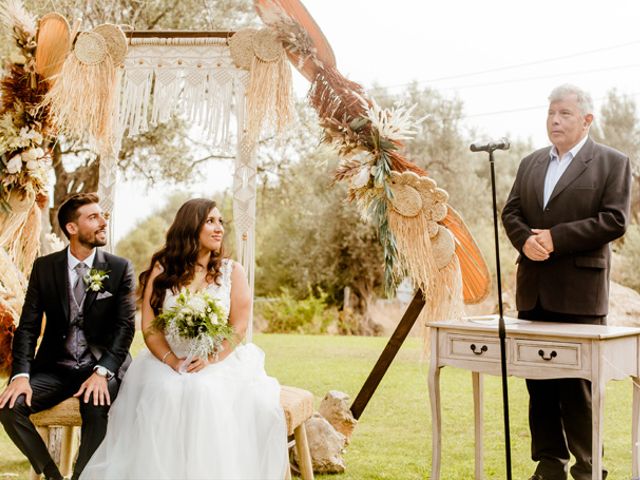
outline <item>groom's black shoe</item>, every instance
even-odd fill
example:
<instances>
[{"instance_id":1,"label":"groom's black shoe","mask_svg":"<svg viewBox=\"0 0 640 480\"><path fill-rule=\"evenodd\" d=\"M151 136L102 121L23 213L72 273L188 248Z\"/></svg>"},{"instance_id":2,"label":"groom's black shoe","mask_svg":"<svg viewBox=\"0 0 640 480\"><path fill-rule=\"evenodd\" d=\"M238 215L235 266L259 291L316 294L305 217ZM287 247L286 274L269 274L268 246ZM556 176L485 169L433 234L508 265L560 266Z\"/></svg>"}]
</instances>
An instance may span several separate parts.
<instances>
[{"instance_id":1,"label":"groom's black shoe","mask_svg":"<svg viewBox=\"0 0 640 480\"><path fill-rule=\"evenodd\" d=\"M530 480L544 480L544 479L541 475L537 474L535 474L528 479Z\"/></svg>"}]
</instances>

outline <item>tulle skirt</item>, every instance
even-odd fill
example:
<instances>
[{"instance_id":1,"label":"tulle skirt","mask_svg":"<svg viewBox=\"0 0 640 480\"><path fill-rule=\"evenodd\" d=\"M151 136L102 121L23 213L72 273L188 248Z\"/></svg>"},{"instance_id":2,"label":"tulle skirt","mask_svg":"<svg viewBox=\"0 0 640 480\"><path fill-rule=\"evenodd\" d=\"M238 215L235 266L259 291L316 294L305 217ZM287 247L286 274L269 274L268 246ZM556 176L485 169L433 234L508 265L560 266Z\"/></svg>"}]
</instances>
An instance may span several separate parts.
<instances>
[{"instance_id":1,"label":"tulle skirt","mask_svg":"<svg viewBox=\"0 0 640 480\"><path fill-rule=\"evenodd\" d=\"M267 376L264 369L264 353L254 344L238 346L223 362L210 365L195 374L178 374L146 350L136 357L128 370L118 395L110 410L106 437L82 473L81 480L96 480L100 479L127 480L148 479L195 480L199 479L250 480L283 479L288 465L285 418L280 403L280 387L276 379Z\"/></svg>"}]
</instances>

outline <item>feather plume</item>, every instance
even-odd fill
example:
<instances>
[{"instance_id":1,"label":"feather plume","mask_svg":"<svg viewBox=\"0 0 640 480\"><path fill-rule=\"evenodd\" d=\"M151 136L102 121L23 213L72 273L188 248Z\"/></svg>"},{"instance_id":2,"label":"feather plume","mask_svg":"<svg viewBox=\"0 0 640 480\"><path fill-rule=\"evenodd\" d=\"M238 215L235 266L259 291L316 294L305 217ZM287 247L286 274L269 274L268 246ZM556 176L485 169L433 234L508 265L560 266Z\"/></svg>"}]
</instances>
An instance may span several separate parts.
<instances>
[{"instance_id":1,"label":"feather plume","mask_svg":"<svg viewBox=\"0 0 640 480\"><path fill-rule=\"evenodd\" d=\"M12 342L16 327L17 318L14 318L15 312L12 312L8 305L0 298L0 377L6 377L11 373L12 357Z\"/></svg>"},{"instance_id":2,"label":"feather plume","mask_svg":"<svg viewBox=\"0 0 640 480\"><path fill-rule=\"evenodd\" d=\"M37 29L36 21L36 17L28 12L25 8L23 2L20 0L6 0L3 5L0 6L0 20L4 26L13 31L20 30L31 37L35 37Z\"/></svg>"}]
</instances>

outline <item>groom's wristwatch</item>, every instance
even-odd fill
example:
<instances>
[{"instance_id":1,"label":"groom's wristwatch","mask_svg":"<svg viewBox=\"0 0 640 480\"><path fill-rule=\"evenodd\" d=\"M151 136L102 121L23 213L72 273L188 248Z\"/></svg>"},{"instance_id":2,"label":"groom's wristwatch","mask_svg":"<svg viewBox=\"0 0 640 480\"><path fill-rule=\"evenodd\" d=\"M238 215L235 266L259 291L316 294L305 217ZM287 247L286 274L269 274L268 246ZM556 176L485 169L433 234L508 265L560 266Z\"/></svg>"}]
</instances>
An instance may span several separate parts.
<instances>
[{"instance_id":1,"label":"groom's wristwatch","mask_svg":"<svg viewBox=\"0 0 640 480\"><path fill-rule=\"evenodd\" d=\"M102 377L108 379L109 375L109 370L106 368L102 366L96 366L94 369L94 371L97 375Z\"/></svg>"}]
</instances>

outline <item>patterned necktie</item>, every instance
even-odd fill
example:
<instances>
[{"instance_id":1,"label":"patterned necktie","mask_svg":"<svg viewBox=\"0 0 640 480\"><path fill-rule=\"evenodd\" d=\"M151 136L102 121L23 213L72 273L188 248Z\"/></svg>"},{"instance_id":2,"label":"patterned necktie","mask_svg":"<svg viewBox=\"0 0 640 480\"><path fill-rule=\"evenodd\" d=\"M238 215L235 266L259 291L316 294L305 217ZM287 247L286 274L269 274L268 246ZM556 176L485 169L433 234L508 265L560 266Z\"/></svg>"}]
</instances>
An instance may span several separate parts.
<instances>
[{"instance_id":1,"label":"patterned necktie","mask_svg":"<svg viewBox=\"0 0 640 480\"><path fill-rule=\"evenodd\" d=\"M86 264L81 262L77 264L74 268L77 274L77 278L73 288L73 292L77 305L82 305L83 300L85 296L86 290L86 286L84 280L83 280L89 269L89 268Z\"/></svg>"}]
</instances>

